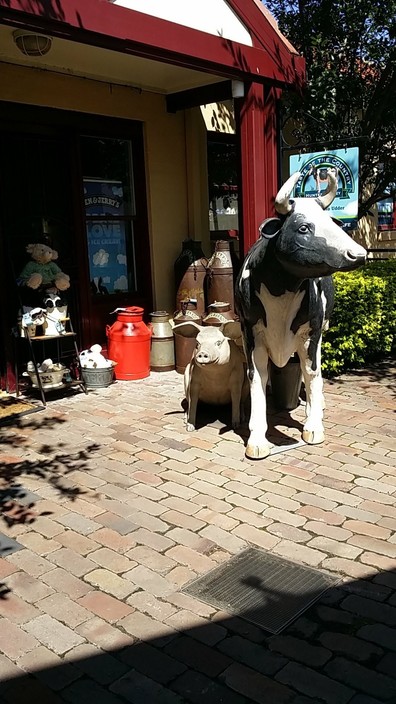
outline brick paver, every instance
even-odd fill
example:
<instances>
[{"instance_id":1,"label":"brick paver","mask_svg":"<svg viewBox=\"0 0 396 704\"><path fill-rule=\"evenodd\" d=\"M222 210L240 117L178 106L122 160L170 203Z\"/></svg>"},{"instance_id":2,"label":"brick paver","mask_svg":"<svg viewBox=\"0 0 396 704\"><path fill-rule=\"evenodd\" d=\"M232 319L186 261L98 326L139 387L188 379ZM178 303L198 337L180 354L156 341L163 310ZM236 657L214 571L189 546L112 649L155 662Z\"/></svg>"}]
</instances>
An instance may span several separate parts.
<instances>
[{"instance_id":1,"label":"brick paver","mask_svg":"<svg viewBox=\"0 0 396 704\"><path fill-rule=\"evenodd\" d=\"M395 369L389 364L325 382L326 404L325 418L326 442L319 446L301 446L256 462L243 458L244 428L236 433L214 417L204 418L199 431L186 433L180 403L183 394L182 379L177 373L155 374L138 382L119 382L105 389L50 400L46 412L27 417L7 429L7 443L0 459L0 489L7 486L8 476L40 497L30 509L29 522L15 523L16 510L8 508L0 522L0 532L19 541L23 549L8 556L0 554L0 701L19 701L23 692L46 701L163 704L251 704L371 704L396 701L396 512ZM339 576L341 582L276 637L240 617L236 617L179 591L185 583L223 563L249 545ZM290 414L271 415L278 431L297 439L304 411L303 404Z\"/></svg>"}]
</instances>

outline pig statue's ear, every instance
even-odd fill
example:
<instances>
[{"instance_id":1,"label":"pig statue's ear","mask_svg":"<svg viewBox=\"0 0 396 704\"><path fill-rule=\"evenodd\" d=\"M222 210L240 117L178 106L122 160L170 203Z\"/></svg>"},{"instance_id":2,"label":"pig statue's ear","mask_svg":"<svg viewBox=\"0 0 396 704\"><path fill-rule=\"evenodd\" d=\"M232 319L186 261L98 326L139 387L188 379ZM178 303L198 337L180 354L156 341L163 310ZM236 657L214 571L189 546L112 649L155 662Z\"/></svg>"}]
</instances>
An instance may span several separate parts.
<instances>
[{"instance_id":1,"label":"pig statue's ear","mask_svg":"<svg viewBox=\"0 0 396 704\"><path fill-rule=\"evenodd\" d=\"M188 338L195 338L201 330L205 329L196 323L191 321L192 322L186 322L175 325L174 324L173 331L176 333Z\"/></svg>"},{"instance_id":2,"label":"pig statue's ear","mask_svg":"<svg viewBox=\"0 0 396 704\"><path fill-rule=\"evenodd\" d=\"M226 337L233 340L237 340L242 337L241 324L237 321L230 321L223 324L220 328L224 335Z\"/></svg>"}]
</instances>

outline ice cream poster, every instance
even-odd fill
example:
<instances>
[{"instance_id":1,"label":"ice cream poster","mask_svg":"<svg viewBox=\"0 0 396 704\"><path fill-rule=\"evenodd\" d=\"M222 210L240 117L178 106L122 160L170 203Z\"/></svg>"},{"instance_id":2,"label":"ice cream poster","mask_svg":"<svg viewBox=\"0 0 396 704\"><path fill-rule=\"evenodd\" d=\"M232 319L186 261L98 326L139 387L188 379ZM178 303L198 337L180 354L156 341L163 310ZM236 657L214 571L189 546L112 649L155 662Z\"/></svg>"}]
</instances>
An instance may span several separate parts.
<instances>
[{"instance_id":1,"label":"ice cream poster","mask_svg":"<svg viewBox=\"0 0 396 704\"><path fill-rule=\"evenodd\" d=\"M84 179L84 199L86 218L87 238L91 287L95 294L110 294L128 290L128 276L126 242L126 223L121 220L109 219L105 216L124 216L123 186L122 182L114 180L90 179Z\"/></svg>"}]
</instances>

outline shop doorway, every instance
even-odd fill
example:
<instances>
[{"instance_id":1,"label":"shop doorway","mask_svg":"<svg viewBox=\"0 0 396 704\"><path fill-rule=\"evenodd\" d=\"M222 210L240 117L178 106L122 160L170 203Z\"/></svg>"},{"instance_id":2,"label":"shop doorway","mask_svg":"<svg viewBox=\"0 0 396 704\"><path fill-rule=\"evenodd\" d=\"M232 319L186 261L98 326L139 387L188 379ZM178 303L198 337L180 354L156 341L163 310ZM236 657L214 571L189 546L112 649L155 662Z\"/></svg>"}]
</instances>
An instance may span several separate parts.
<instances>
[{"instance_id":1,"label":"shop doorway","mask_svg":"<svg viewBox=\"0 0 396 704\"><path fill-rule=\"evenodd\" d=\"M112 312L118 307L141 305L148 311L152 304L142 127L140 123L3 103L0 121L0 333L1 337L0 370L2 378L8 369L8 388L12 387L13 345L11 330L16 326L20 299L17 283L18 276L27 260L26 245L44 241L59 252L57 264L70 276L71 285L67 295L70 314L82 348L98 343L106 346L106 325L113 322Z\"/></svg>"},{"instance_id":2,"label":"shop doorway","mask_svg":"<svg viewBox=\"0 0 396 704\"><path fill-rule=\"evenodd\" d=\"M0 140L0 192L2 251L0 267L0 277L2 284L1 318L3 343L2 376L7 376L7 387L12 389L14 356L18 353L13 332L17 328L19 311L23 300L22 290L17 284L19 275L29 258L25 248L32 243L46 243L58 251L61 268L75 281L78 275L77 264L72 259L72 236L73 232L71 182L68 154L65 142L52 136L26 134L2 133ZM74 286L67 296L71 314L76 316L78 305L77 291Z\"/></svg>"}]
</instances>

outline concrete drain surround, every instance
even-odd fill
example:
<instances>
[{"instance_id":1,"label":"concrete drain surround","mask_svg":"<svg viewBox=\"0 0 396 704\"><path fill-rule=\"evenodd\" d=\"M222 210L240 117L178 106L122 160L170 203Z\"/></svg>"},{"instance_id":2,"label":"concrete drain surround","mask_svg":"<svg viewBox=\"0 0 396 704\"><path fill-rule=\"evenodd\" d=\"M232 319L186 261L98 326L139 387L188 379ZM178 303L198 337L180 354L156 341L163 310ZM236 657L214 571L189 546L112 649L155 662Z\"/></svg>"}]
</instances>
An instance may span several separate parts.
<instances>
[{"instance_id":1,"label":"concrete drain surround","mask_svg":"<svg viewBox=\"0 0 396 704\"><path fill-rule=\"evenodd\" d=\"M20 550L25 549L25 546L19 543L15 540L0 532L0 558L9 556L15 552Z\"/></svg>"},{"instance_id":2,"label":"concrete drain surround","mask_svg":"<svg viewBox=\"0 0 396 704\"><path fill-rule=\"evenodd\" d=\"M326 590L340 583L340 578L290 561L254 548L249 548L233 557L226 563L215 568L205 575L197 578L184 587L182 591L210 605L251 622L272 634L278 634L320 598Z\"/></svg>"}]
</instances>

